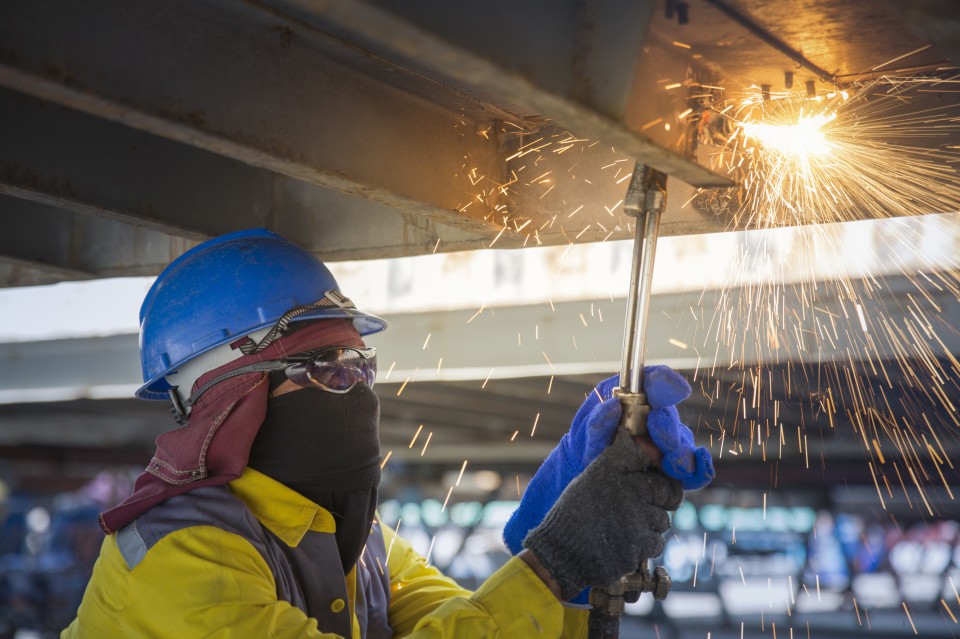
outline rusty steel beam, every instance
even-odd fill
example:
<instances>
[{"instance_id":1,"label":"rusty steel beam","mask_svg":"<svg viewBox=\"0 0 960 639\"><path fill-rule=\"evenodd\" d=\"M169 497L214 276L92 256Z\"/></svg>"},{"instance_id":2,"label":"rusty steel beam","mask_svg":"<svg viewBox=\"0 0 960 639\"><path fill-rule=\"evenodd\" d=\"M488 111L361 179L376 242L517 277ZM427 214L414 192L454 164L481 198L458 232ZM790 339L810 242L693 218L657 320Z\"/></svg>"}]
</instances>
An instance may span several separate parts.
<instances>
[{"instance_id":1,"label":"rusty steel beam","mask_svg":"<svg viewBox=\"0 0 960 639\"><path fill-rule=\"evenodd\" d=\"M77 238L74 227L91 224L82 217L102 218L97 227L111 237L130 234L125 224L193 241L239 228L264 225L294 237L325 259L364 259L498 246L510 247L628 238L629 225L612 212L626 187L613 179L559 181L549 198L523 182L549 171L566 177L574 154L537 158L537 172L522 173L529 158L514 158L518 147L557 128L544 126L544 121L479 100L401 66L287 13L257 4L129 3L121 13L106 1L76 5L15 2L0 5L0 87L4 149L0 149L0 192L75 213L62 233ZM100 274L149 274L158 270L152 258L89 252L83 267ZM688 207L682 214L666 216L665 234L701 232L723 228ZM611 150L605 145L575 159L586 168L569 175L582 177L610 163ZM582 202L587 208L568 223L562 218ZM72 254L58 264L73 269L78 259ZM49 210L40 219L58 217Z\"/></svg>"},{"instance_id":2,"label":"rusty steel beam","mask_svg":"<svg viewBox=\"0 0 960 639\"><path fill-rule=\"evenodd\" d=\"M0 287L44 285L70 280L157 274L170 261L193 245L194 241L140 225L97 216L83 215L45 204L20 198L0 196L0 213L9 221L0 237L0 260L13 264L30 265L29 270L8 268L0 270Z\"/></svg>"},{"instance_id":3,"label":"rusty steel beam","mask_svg":"<svg viewBox=\"0 0 960 639\"><path fill-rule=\"evenodd\" d=\"M485 96L522 114L542 117L657 168L694 186L731 186L730 180L695 162L682 130L664 139L655 139L630 120L645 122L662 111L664 98L677 114L685 109L686 90L668 94L655 84L663 73L673 73L676 80L687 81L688 62L675 56L652 55L645 47L653 2L588 3L543 1L518 4L507 0L485 3L420 2L333 0L318 6L306 0L275 0L271 3L321 28L332 28L367 46L371 46L464 91Z\"/></svg>"},{"instance_id":4,"label":"rusty steel beam","mask_svg":"<svg viewBox=\"0 0 960 639\"><path fill-rule=\"evenodd\" d=\"M115 123L0 88L0 140L0 203L0 209L9 222L0 238L0 254L17 260L48 265L28 277L24 268L8 269L0 285L40 284L91 276L153 275L196 241L241 228L266 225L294 239L326 260L378 258L469 249L493 243L494 233L476 234L414 214L399 212L377 203L283 176ZM536 219L527 232L538 230L532 242L522 233L505 231L494 247L563 243L627 237L624 221L606 211L622 198L618 175L628 160L607 150L580 149L558 155L544 151L546 158L519 157L507 163L509 170L523 177L502 196L512 211L521 211ZM668 231L677 234L709 229L709 221L691 208L679 209L688 196L682 193L672 199L678 209L669 215ZM543 172L543 164L557 177L548 185L525 183ZM512 155L515 148L537 138L515 138L502 143ZM569 218L574 202L588 202L583 211Z\"/></svg>"},{"instance_id":5,"label":"rusty steel beam","mask_svg":"<svg viewBox=\"0 0 960 639\"><path fill-rule=\"evenodd\" d=\"M36 286L65 281L84 280L93 278L96 274L49 264L39 261L22 259L8 255L0 255L0 286L6 287L17 286Z\"/></svg>"},{"instance_id":6,"label":"rusty steel beam","mask_svg":"<svg viewBox=\"0 0 960 639\"><path fill-rule=\"evenodd\" d=\"M153 275L196 241L241 228L269 225L328 260L424 254L436 247L445 251L472 247L485 238L419 215L396 212L380 204L293 179L5 89L0 90L0 178L0 210L8 222L0 239L0 253L21 265L6 269L0 285L33 285L92 276ZM24 265L33 262L44 266L26 270Z\"/></svg>"},{"instance_id":7,"label":"rusty steel beam","mask_svg":"<svg viewBox=\"0 0 960 639\"><path fill-rule=\"evenodd\" d=\"M496 230L479 213L472 217L456 211L471 195L470 177L461 169L467 161L488 175L497 175L503 165L496 140L474 134L478 119L505 115L457 95L273 12L252 5L227 2L127 2L121 7L104 0L80 3L16 1L0 4L0 85L254 166L482 235ZM384 81L380 76L402 76L403 89Z\"/></svg>"}]
</instances>

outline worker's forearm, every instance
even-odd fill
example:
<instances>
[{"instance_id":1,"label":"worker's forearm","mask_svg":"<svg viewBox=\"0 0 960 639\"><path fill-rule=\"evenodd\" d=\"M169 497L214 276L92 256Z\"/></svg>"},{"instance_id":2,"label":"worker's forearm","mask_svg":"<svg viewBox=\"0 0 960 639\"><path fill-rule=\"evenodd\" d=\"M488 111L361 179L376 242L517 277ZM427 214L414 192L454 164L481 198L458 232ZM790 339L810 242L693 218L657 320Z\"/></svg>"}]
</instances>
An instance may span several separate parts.
<instances>
[{"instance_id":1,"label":"worker's forearm","mask_svg":"<svg viewBox=\"0 0 960 639\"><path fill-rule=\"evenodd\" d=\"M542 564L533 552L528 549L523 549L517 556L524 561L545 584L559 601L562 601L560 586L546 568Z\"/></svg>"}]
</instances>

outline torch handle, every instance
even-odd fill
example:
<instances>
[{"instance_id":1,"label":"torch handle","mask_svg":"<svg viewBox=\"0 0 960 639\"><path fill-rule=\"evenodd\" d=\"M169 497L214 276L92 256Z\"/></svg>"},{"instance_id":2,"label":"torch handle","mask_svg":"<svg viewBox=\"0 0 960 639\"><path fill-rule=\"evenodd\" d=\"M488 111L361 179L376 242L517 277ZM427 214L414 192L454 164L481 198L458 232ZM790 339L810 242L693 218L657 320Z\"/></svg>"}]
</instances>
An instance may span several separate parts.
<instances>
[{"instance_id":1,"label":"torch handle","mask_svg":"<svg viewBox=\"0 0 960 639\"><path fill-rule=\"evenodd\" d=\"M635 218L635 237L624 332L620 377L621 397L641 394L644 364L644 351L652 285L656 246L659 233L660 216L666 205L666 174L637 163L624 203L625 212ZM635 435L645 433L645 418L635 426L644 432L629 431Z\"/></svg>"}]
</instances>

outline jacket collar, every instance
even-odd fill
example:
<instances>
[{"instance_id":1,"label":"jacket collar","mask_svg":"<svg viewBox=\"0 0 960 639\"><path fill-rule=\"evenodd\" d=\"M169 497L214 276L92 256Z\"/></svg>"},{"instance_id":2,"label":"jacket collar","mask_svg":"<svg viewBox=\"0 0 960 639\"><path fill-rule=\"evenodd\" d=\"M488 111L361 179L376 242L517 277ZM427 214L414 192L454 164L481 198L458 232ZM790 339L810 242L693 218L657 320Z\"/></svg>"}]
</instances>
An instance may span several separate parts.
<instances>
[{"instance_id":1,"label":"jacket collar","mask_svg":"<svg viewBox=\"0 0 960 639\"><path fill-rule=\"evenodd\" d=\"M334 519L330 512L279 482L252 468L246 467L239 478L229 482L229 486L234 495L243 501L261 523L290 547L296 547L308 531L334 533L336 528Z\"/></svg>"}]
</instances>

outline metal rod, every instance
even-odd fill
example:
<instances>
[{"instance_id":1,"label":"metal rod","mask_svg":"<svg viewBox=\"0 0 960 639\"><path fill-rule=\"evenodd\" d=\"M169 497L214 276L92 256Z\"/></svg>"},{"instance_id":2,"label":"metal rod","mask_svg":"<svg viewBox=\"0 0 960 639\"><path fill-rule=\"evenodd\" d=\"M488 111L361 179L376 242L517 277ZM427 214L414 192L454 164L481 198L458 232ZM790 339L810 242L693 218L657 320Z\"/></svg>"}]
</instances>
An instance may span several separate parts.
<instances>
[{"instance_id":1,"label":"metal rod","mask_svg":"<svg viewBox=\"0 0 960 639\"><path fill-rule=\"evenodd\" d=\"M631 368L637 332L638 307L637 298L639 289L640 271L642 261L644 226L639 218L635 218L635 234L630 282L629 287L623 339L619 387L623 389L632 388L632 381ZM638 171L642 173L642 167L638 163ZM638 172L634 172L634 181Z\"/></svg>"},{"instance_id":2,"label":"metal rod","mask_svg":"<svg viewBox=\"0 0 960 639\"><path fill-rule=\"evenodd\" d=\"M752 33L767 44L788 57L801 66L814 73L821 81L833 82L839 86L843 86L836 76L815 64L798 51L787 44L751 18L723 0L707 0L705 1Z\"/></svg>"},{"instance_id":3,"label":"metal rod","mask_svg":"<svg viewBox=\"0 0 960 639\"><path fill-rule=\"evenodd\" d=\"M647 206L647 191L653 170L648 168L642 162L637 162L624 199L624 212L634 218L635 232L628 297L623 339L619 387L624 390L632 389L633 394L637 392L639 381L635 385L633 372L636 368L631 369L634 359L636 344L638 321L641 317L638 312L638 295L640 291L642 275L641 270L645 262L644 258L646 226L644 219Z\"/></svg>"},{"instance_id":4,"label":"metal rod","mask_svg":"<svg viewBox=\"0 0 960 639\"><path fill-rule=\"evenodd\" d=\"M588 619L588 639L619 639L619 635L620 615L613 615L607 614L600 608L591 608Z\"/></svg>"},{"instance_id":5,"label":"metal rod","mask_svg":"<svg viewBox=\"0 0 960 639\"><path fill-rule=\"evenodd\" d=\"M636 301L636 335L633 345L632 362L633 374L630 380L630 393L636 394L642 391L645 356L645 344L648 319L656 249L659 231L660 211L647 209L644 213L642 239L639 234L635 242L642 243L639 288Z\"/></svg>"},{"instance_id":6,"label":"metal rod","mask_svg":"<svg viewBox=\"0 0 960 639\"><path fill-rule=\"evenodd\" d=\"M642 390L643 365L646 331L656 247L659 231L660 215L665 207L666 175L637 162L624 201L625 213L635 218L635 235L624 331L619 386L622 391L637 396Z\"/></svg>"}]
</instances>

